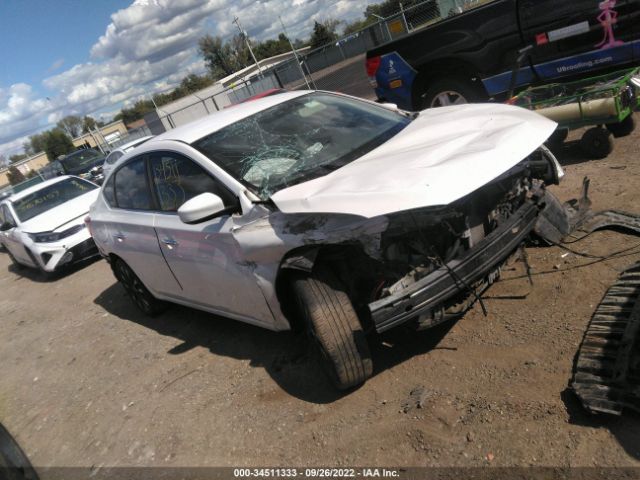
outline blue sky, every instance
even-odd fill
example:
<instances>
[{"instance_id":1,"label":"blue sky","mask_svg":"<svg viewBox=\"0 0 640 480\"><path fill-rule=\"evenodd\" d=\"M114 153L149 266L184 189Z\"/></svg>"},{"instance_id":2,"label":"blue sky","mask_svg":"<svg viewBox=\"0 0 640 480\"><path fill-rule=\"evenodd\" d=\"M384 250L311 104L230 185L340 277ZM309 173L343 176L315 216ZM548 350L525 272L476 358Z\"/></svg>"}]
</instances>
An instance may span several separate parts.
<instances>
[{"instance_id":1,"label":"blue sky","mask_svg":"<svg viewBox=\"0 0 640 480\"><path fill-rule=\"evenodd\" d=\"M89 60L89 48L104 32L110 21L110 15L117 10L125 8L131 4L131 0L99 0L95 1L77 0L62 1L58 0L2 0L0 4L0 45L11 45L2 51L2 62L5 66L0 72L0 85L4 86L24 82L44 91L41 84L42 79L66 67Z\"/></svg>"},{"instance_id":2,"label":"blue sky","mask_svg":"<svg viewBox=\"0 0 640 480\"><path fill-rule=\"evenodd\" d=\"M207 71L197 49L197 40L207 33L228 39L237 32L232 20L236 14L254 39L276 38L282 30L277 16L281 16L292 38L308 38L315 20L322 21L332 18L347 21L360 18L366 6L376 0L0 0L0 90L0 155L6 158L22 151L22 145L30 135L49 128L66 115L90 115L98 119L108 120L123 107L153 93L170 89L189 73L203 74Z\"/></svg>"}]
</instances>

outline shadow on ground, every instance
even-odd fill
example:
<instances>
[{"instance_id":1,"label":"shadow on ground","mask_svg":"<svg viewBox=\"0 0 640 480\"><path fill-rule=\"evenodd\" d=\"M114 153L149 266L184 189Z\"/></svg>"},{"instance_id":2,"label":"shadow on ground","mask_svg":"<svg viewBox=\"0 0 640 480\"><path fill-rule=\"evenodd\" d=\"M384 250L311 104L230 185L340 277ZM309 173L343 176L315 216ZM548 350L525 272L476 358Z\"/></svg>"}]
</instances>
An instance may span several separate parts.
<instances>
[{"instance_id":1,"label":"shadow on ground","mask_svg":"<svg viewBox=\"0 0 640 480\"><path fill-rule=\"evenodd\" d=\"M637 460L640 460L640 415L630 411L625 411L622 416L617 416L602 414L592 414L584 409L580 401L571 388L567 388L562 392L561 397L565 405L569 418L569 423L573 425L595 428L606 428L618 441L628 455Z\"/></svg>"},{"instance_id":2,"label":"shadow on ground","mask_svg":"<svg viewBox=\"0 0 640 480\"><path fill-rule=\"evenodd\" d=\"M350 392L337 392L324 375L314 354L310 354L305 334L290 332L273 332L236 321L185 307L174 305L165 313L155 318L147 317L138 311L119 284L115 283L100 294L94 302L116 317L136 323L166 336L171 336L184 342L166 352L171 355L178 355L199 346L208 349L212 354L250 361L252 367L263 368L285 392L307 402L322 404L334 402ZM372 348L375 370L375 375L398 364L415 355L421 354L435 348L451 327L450 323L420 334L398 331L380 338L374 338Z\"/></svg>"},{"instance_id":3,"label":"shadow on ground","mask_svg":"<svg viewBox=\"0 0 640 480\"><path fill-rule=\"evenodd\" d=\"M562 166L567 166L592 161L585 154L580 145L579 139L574 141L567 141L560 145L552 145L550 148Z\"/></svg>"},{"instance_id":4,"label":"shadow on ground","mask_svg":"<svg viewBox=\"0 0 640 480\"><path fill-rule=\"evenodd\" d=\"M58 271L50 273L46 273L36 269L10 263L8 267L8 271L15 275L15 281L26 279L34 282L45 283L54 282L70 276L96 262L100 259L99 255L91 258L80 261Z\"/></svg>"}]
</instances>

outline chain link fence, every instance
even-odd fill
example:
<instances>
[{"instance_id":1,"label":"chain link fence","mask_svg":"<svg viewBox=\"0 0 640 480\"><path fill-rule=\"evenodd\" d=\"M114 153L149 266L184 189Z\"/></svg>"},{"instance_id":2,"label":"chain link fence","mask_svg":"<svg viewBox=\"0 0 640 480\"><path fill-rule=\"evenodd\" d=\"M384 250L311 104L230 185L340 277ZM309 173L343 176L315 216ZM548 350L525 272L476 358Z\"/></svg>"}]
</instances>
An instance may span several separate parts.
<instances>
[{"instance_id":1,"label":"chain link fence","mask_svg":"<svg viewBox=\"0 0 640 480\"><path fill-rule=\"evenodd\" d=\"M332 43L296 56L244 79L227 88L220 87L199 96L191 95L171 104L159 107L156 111L146 115L145 120L152 134L158 134L228 107L268 90L281 88L289 90L304 89L315 89L335 91L364 98L375 99L375 94L369 84L365 69L365 55L368 50L402 37L445 19L494 0L428 0L407 8L402 8L397 12L359 31L342 37Z\"/></svg>"}]
</instances>

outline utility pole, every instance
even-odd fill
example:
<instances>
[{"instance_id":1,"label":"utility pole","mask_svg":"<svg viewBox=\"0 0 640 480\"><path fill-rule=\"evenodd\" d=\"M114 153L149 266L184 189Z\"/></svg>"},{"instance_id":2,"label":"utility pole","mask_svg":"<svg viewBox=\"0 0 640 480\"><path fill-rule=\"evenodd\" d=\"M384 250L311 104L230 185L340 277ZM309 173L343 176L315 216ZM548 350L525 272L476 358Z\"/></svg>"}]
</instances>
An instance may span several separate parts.
<instances>
[{"instance_id":1,"label":"utility pole","mask_svg":"<svg viewBox=\"0 0 640 480\"><path fill-rule=\"evenodd\" d=\"M262 70L255 56L251 47L247 33L242 29L240 22L238 17L235 17L233 23L236 24L241 36L244 40L255 63L258 69L259 74L262 75Z\"/></svg>"},{"instance_id":2,"label":"utility pole","mask_svg":"<svg viewBox=\"0 0 640 480\"><path fill-rule=\"evenodd\" d=\"M298 56L296 50L293 45L290 38L287 33L286 28L282 20L281 16L278 17L282 26L283 31L290 45L296 61L298 67L308 89L311 90L310 86L305 73L303 69Z\"/></svg>"}]
</instances>

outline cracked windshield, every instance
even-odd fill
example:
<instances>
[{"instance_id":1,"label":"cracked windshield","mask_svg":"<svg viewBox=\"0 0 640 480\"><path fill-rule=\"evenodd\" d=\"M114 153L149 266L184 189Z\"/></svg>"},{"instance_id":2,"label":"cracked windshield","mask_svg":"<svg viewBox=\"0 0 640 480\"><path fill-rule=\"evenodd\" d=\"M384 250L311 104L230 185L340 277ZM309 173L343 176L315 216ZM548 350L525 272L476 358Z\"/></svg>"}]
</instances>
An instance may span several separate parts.
<instances>
[{"instance_id":1,"label":"cracked windshield","mask_svg":"<svg viewBox=\"0 0 640 480\"><path fill-rule=\"evenodd\" d=\"M327 94L318 93L298 97L239 121L195 142L194 146L231 175L265 200L281 189L328 174L374 149L402 130L411 120L405 115L363 102Z\"/></svg>"}]
</instances>

